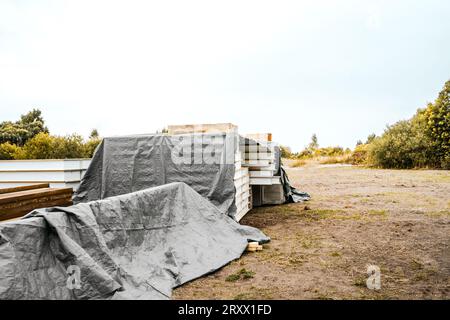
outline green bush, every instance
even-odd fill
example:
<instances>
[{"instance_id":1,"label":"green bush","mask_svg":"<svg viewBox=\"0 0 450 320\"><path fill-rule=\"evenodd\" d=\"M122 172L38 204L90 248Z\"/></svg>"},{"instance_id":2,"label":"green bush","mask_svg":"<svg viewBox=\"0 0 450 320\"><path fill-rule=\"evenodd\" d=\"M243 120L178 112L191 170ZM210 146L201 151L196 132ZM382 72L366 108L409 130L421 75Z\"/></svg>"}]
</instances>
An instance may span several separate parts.
<instances>
[{"instance_id":1,"label":"green bush","mask_svg":"<svg viewBox=\"0 0 450 320\"><path fill-rule=\"evenodd\" d=\"M15 122L7 121L0 123L0 143L8 142L15 145L19 146L23 146L27 141L35 136L39 133L43 132L48 134L48 130L41 115L41 111L37 109L33 109L33 110L24 115L22 115L20 120Z\"/></svg>"},{"instance_id":2,"label":"green bush","mask_svg":"<svg viewBox=\"0 0 450 320\"><path fill-rule=\"evenodd\" d=\"M384 168L399 168L403 169L412 168L435 168L450 169L450 81L448 81L433 104L428 104L427 108L418 110L415 116L409 120L400 121L386 129L382 136L374 138L367 148L367 163L372 166Z\"/></svg>"},{"instance_id":3,"label":"green bush","mask_svg":"<svg viewBox=\"0 0 450 320\"><path fill-rule=\"evenodd\" d=\"M349 163L356 165L363 165L367 164L368 144L360 144L355 147L355 148L350 157Z\"/></svg>"},{"instance_id":4,"label":"green bush","mask_svg":"<svg viewBox=\"0 0 450 320\"><path fill-rule=\"evenodd\" d=\"M96 149L101 142L103 140L97 137L93 137L86 142L84 146L84 157L88 158L92 158L93 155Z\"/></svg>"},{"instance_id":5,"label":"green bush","mask_svg":"<svg viewBox=\"0 0 450 320\"><path fill-rule=\"evenodd\" d=\"M22 159L24 156L22 148L14 144L8 143L10 142L7 142L0 144L0 160L5 160Z\"/></svg>"},{"instance_id":6,"label":"green bush","mask_svg":"<svg viewBox=\"0 0 450 320\"><path fill-rule=\"evenodd\" d=\"M336 147L329 147L319 148L314 151L314 155L317 156L333 157L337 156L341 156L345 153L343 148L338 146Z\"/></svg>"},{"instance_id":7,"label":"green bush","mask_svg":"<svg viewBox=\"0 0 450 320\"><path fill-rule=\"evenodd\" d=\"M369 165L384 168L398 168L402 169L422 167L435 167L432 158L432 152L433 150L432 143L424 133L423 123L421 123L415 119L410 120L400 121L393 125L388 127L381 137L374 139L372 143L368 145L368 154L367 161Z\"/></svg>"},{"instance_id":8,"label":"green bush","mask_svg":"<svg viewBox=\"0 0 450 320\"><path fill-rule=\"evenodd\" d=\"M285 146L280 146L281 157L284 158L289 159L293 157L293 156L292 152L290 148Z\"/></svg>"},{"instance_id":9,"label":"green bush","mask_svg":"<svg viewBox=\"0 0 450 320\"><path fill-rule=\"evenodd\" d=\"M29 159L57 159L90 158L98 145L102 140L98 138L93 138L84 143L83 138L79 135L74 134L66 136L52 136L46 133L39 133L25 144L22 149L22 158Z\"/></svg>"}]
</instances>

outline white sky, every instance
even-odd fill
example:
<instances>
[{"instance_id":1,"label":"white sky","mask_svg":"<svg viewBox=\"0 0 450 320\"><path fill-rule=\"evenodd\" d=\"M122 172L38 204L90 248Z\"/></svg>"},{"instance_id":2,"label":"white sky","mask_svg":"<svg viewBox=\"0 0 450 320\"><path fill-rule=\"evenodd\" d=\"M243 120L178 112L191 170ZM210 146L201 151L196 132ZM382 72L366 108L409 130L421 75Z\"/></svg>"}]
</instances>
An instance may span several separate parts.
<instances>
[{"instance_id":1,"label":"white sky","mask_svg":"<svg viewBox=\"0 0 450 320\"><path fill-rule=\"evenodd\" d=\"M97 128L102 136L153 132L169 124L231 122L239 125L241 132L272 132L275 140L298 151L308 143L312 134L317 133L321 146L336 145L351 147L372 132L381 133L386 124L412 116L417 108L434 99L446 80L450 79L450 0L419 1L407 0L375 1L348 0L330 1L213 1L110 1L40 1L0 0L0 120L16 120L20 115L35 107L41 108L52 134L80 133L87 136L92 128Z\"/></svg>"}]
</instances>

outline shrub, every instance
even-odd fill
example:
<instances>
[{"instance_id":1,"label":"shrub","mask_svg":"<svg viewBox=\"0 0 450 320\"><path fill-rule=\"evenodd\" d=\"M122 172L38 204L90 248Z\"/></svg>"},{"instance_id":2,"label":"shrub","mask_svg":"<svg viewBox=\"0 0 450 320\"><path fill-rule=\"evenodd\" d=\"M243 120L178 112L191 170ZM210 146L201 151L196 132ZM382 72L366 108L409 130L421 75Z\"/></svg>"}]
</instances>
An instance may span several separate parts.
<instances>
[{"instance_id":1,"label":"shrub","mask_svg":"<svg viewBox=\"0 0 450 320\"><path fill-rule=\"evenodd\" d=\"M28 159L63 159L92 157L93 153L98 145L102 140L98 138L93 138L84 143L83 138L79 135L74 134L66 136L52 136L46 133L39 133L25 144L23 148L23 153L22 157Z\"/></svg>"},{"instance_id":2,"label":"shrub","mask_svg":"<svg viewBox=\"0 0 450 320\"><path fill-rule=\"evenodd\" d=\"M284 158L288 159L292 158L293 155L291 149L288 147L284 146L280 146L281 157Z\"/></svg>"},{"instance_id":3,"label":"shrub","mask_svg":"<svg viewBox=\"0 0 450 320\"><path fill-rule=\"evenodd\" d=\"M84 146L84 150L83 157L89 158L93 158L92 157L96 149L101 142L103 140L99 138L92 138L88 140Z\"/></svg>"},{"instance_id":4,"label":"shrub","mask_svg":"<svg viewBox=\"0 0 450 320\"><path fill-rule=\"evenodd\" d=\"M447 81L443 89L434 103L429 103L425 109L419 109L412 119L401 121L387 128L381 137L375 137L367 146L367 163L370 165L385 168L420 168L424 167L435 168L450 169L450 81Z\"/></svg>"},{"instance_id":5,"label":"shrub","mask_svg":"<svg viewBox=\"0 0 450 320\"><path fill-rule=\"evenodd\" d=\"M330 147L320 148L315 150L314 153L315 156L324 156L329 157L340 156L344 154L344 150L342 147L336 146L338 147Z\"/></svg>"},{"instance_id":6,"label":"shrub","mask_svg":"<svg viewBox=\"0 0 450 320\"><path fill-rule=\"evenodd\" d=\"M22 148L14 144L8 143L10 142L7 142L0 144L0 160L5 160L22 159L24 156Z\"/></svg>"},{"instance_id":7,"label":"shrub","mask_svg":"<svg viewBox=\"0 0 450 320\"><path fill-rule=\"evenodd\" d=\"M363 165L367 163L368 145L369 144L361 144L356 146L350 157L350 158L349 162L354 165Z\"/></svg>"},{"instance_id":8,"label":"shrub","mask_svg":"<svg viewBox=\"0 0 450 320\"><path fill-rule=\"evenodd\" d=\"M424 133L423 123L417 118L409 120L401 121L387 128L382 136L375 139L372 143L368 145L368 154L367 161L369 165L384 168L397 168L404 169L418 167L426 167L428 166L435 167L433 156L433 144Z\"/></svg>"},{"instance_id":9,"label":"shrub","mask_svg":"<svg viewBox=\"0 0 450 320\"><path fill-rule=\"evenodd\" d=\"M24 154L25 159L51 159L56 158L53 156L54 152L54 145L53 138L49 134L45 133L39 133L31 139L26 142L23 148Z\"/></svg>"}]
</instances>

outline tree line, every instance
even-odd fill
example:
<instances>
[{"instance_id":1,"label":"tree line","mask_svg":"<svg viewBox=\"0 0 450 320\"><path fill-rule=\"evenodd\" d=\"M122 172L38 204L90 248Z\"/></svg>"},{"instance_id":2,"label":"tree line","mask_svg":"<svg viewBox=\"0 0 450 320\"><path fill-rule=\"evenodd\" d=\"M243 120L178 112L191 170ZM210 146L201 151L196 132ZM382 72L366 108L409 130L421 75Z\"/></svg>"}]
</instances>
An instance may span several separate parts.
<instances>
[{"instance_id":1,"label":"tree line","mask_svg":"<svg viewBox=\"0 0 450 320\"><path fill-rule=\"evenodd\" d=\"M450 169L450 79L445 84L435 101L424 108L420 108L411 119L399 121L393 125L389 125L380 136L373 134L369 136L365 142L359 141L353 151L339 147L319 148L317 136L313 135L311 142L304 150L298 153L292 153L287 147L282 147L282 157L301 160L316 157L335 157L336 162L349 163L381 168L396 168L400 169L423 168Z\"/></svg>"},{"instance_id":2,"label":"tree line","mask_svg":"<svg viewBox=\"0 0 450 320\"><path fill-rule=\"evenodd\" d=\"M42 112L38 109L33 110L21 116L19 120L15 122L9 121L0 122L0 160L42 159L59 159L82 158L91 158L101 139L96 129L92 130L89 139L85 140L80 134L74 134L63 136L51 135L42 116Z\"/></svg>"}]
</instances>

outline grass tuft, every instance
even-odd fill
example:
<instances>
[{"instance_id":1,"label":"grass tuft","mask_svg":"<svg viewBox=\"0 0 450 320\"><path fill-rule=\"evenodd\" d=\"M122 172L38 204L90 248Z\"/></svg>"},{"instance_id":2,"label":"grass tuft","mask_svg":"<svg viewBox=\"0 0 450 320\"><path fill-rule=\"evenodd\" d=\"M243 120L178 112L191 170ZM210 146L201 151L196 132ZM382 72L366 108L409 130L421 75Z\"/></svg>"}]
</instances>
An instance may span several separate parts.
<instances>
[{"instance_id":1,"label":"grass tuft","mask_svg":"<svg viewBox=\"0 0 450 320\"><path fill-rule=\"evenodd\" d=\"M235 282L242 279L246 280L249 279L253 278L255 274L256 273L252 271L244 268L237 272L228 276L225 280L225 281L230 282Z\"/></svg>"}]
</instances>

